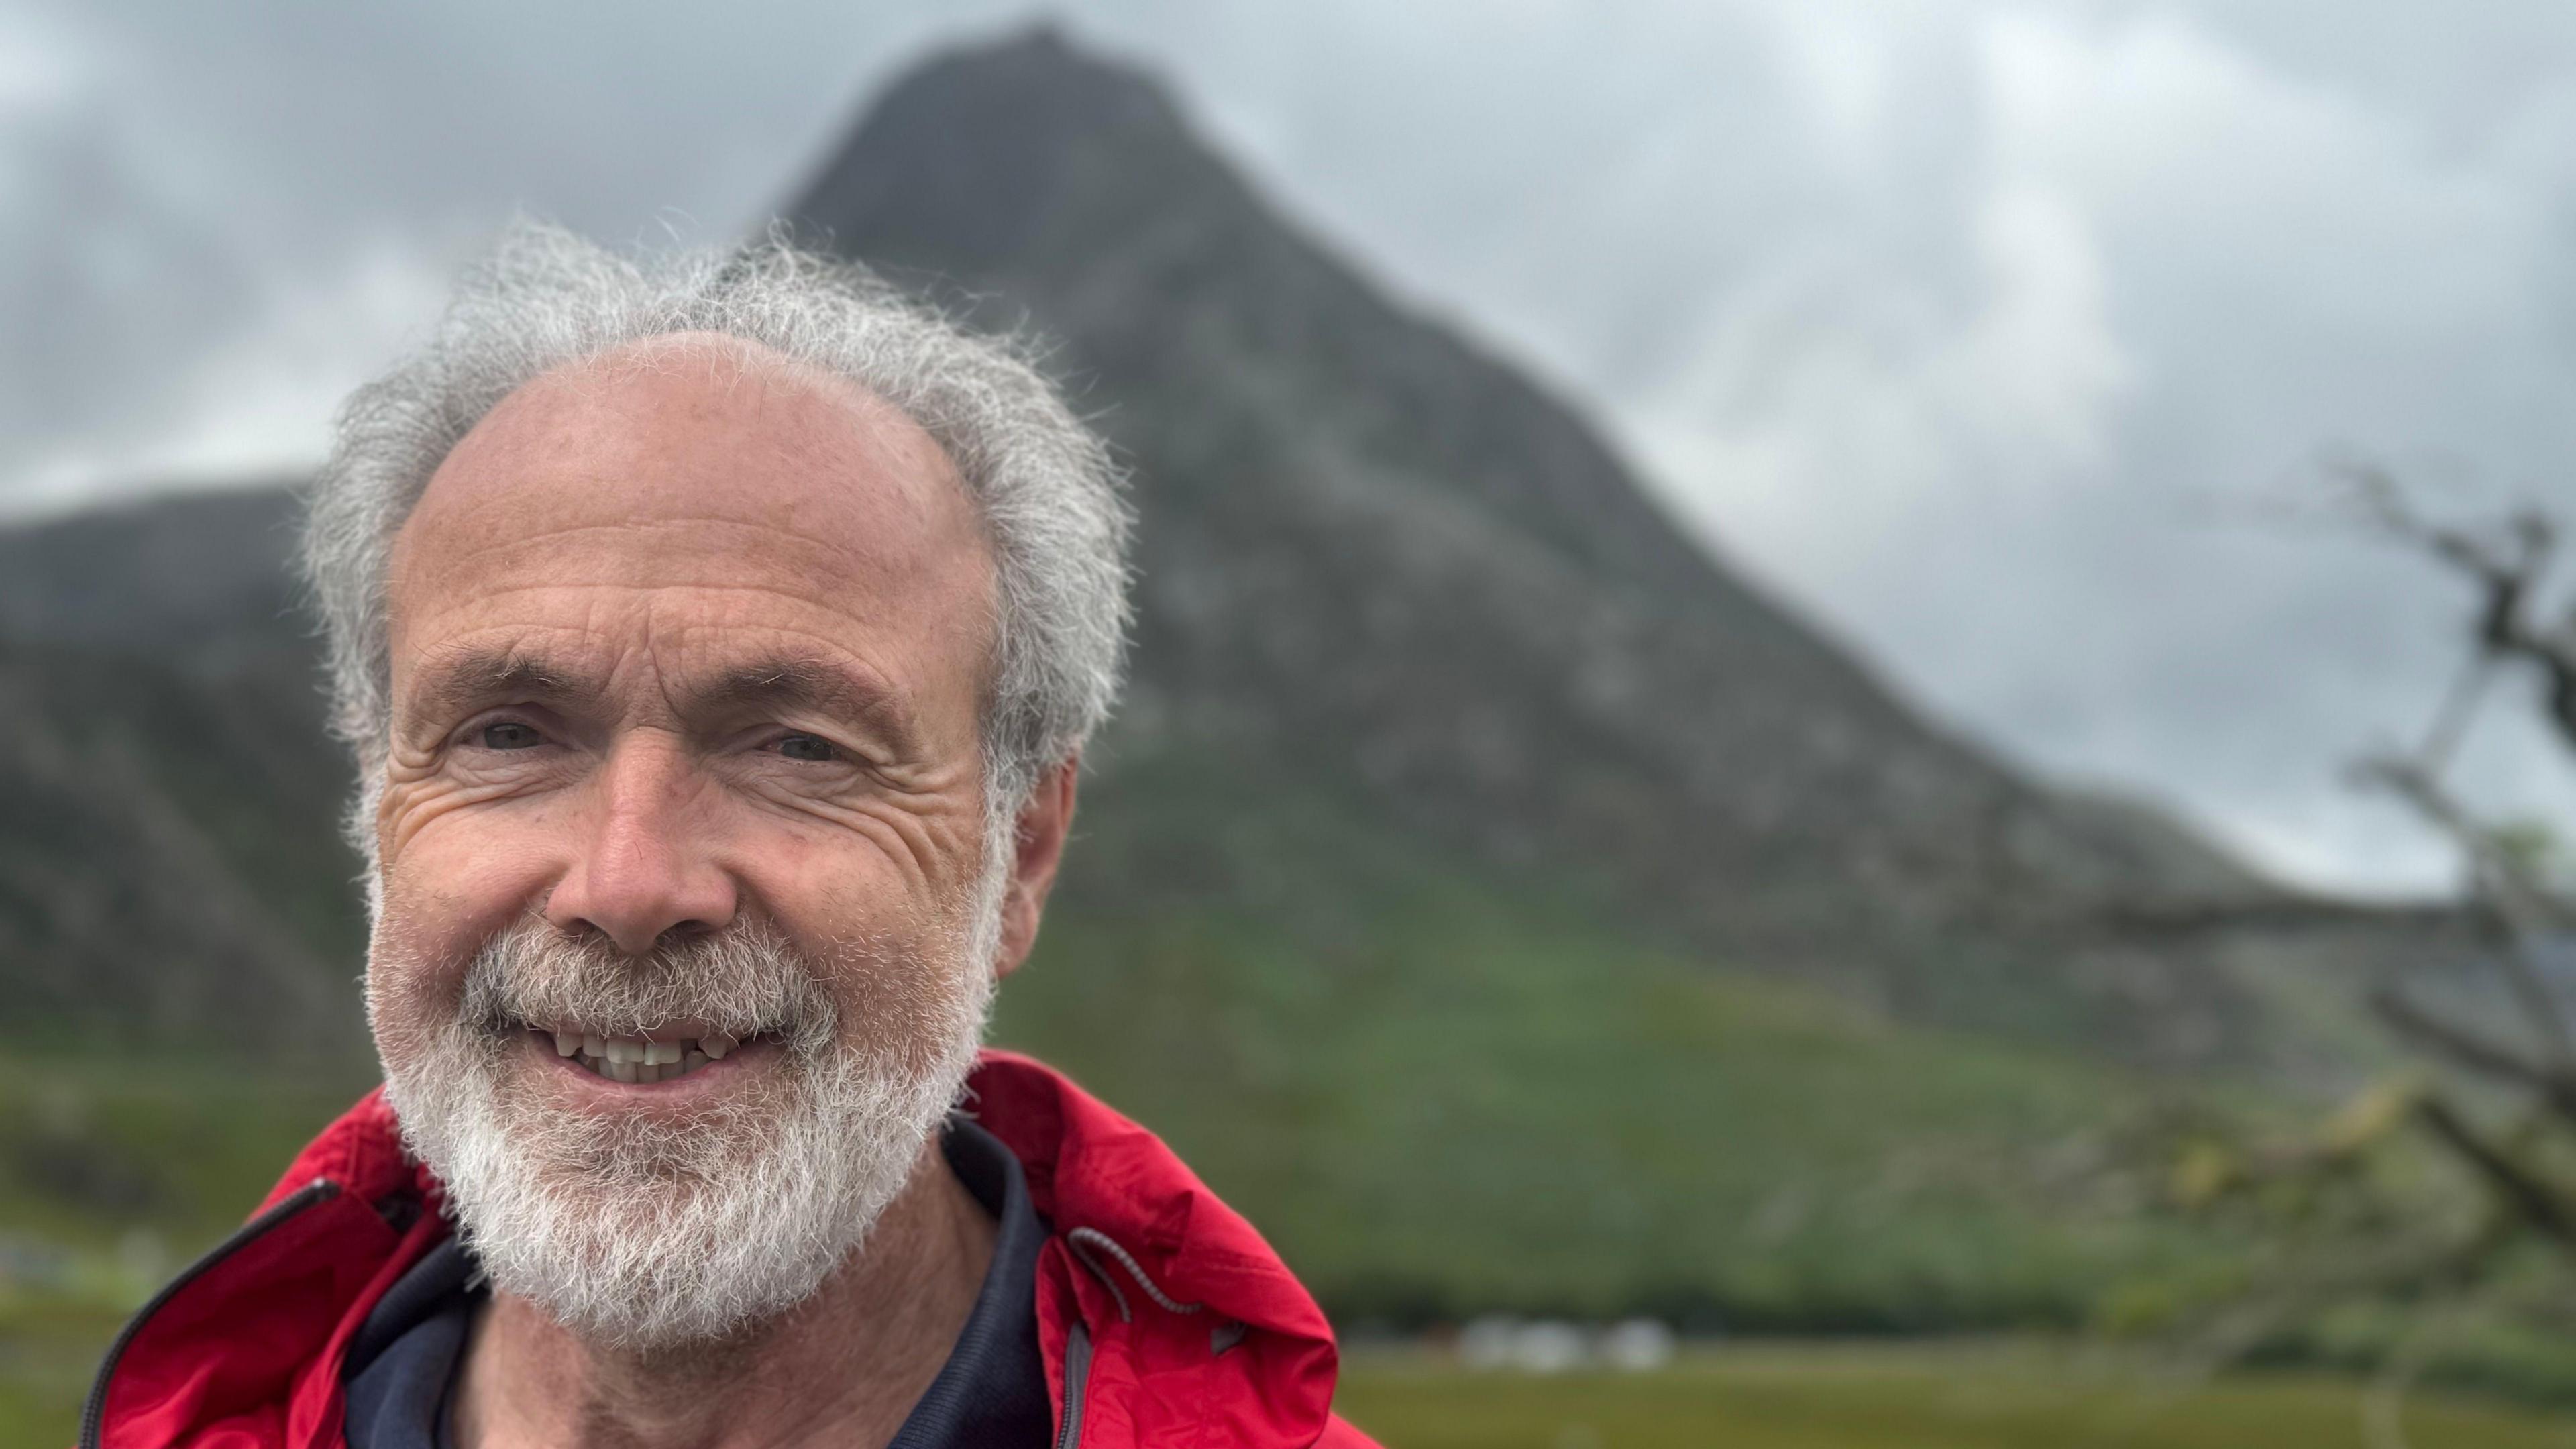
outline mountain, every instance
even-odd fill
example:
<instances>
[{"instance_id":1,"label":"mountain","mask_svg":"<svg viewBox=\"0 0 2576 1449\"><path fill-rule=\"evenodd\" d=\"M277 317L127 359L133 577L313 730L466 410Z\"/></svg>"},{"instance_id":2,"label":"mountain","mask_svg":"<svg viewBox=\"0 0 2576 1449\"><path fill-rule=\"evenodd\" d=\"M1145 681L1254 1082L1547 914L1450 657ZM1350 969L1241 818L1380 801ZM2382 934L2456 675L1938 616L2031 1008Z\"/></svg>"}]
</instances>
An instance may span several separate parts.
<instances>
[{"instance_id":1,"label":"mountain","mask_svg":"<svg viewBox=\"0 0 2576 1449\"><path fill-rule=\"evenodd\" d=\"M347 768L324 730L315 654L288 572L293 522L288 497L275 486L181 498L0 534L0 970L15 1023L52 1034L67 1028L239 1042L262 1053L350 1054L362 912L349 886L357 865L332 833Z\"/></svg>"},{"instance_id":2,"label":"mountain","mask_svg":"<svg viewBox=\"0 0 2576 1449\"><path fill-rule=\"evenodd\" d=\"M2204 949L2128 951L2138 925L2273 911L2292 899L2166 822L2036 786L1913 711L1845 652L1748 587L1662 513L1584 420L1452 331L1397 304L1287 222L1197 138L1172 100L1145 75L1087 57L1045 29L926 65L889 91L793 208L801 230L993 325L1034 328L1132 466L1142 518L1140 647L1131 705L1098 755L1105 782L1174 769L1288 783L1467 857L1511 890L1562 899L1674 950L1836 986L1915 1017L2077 1036L2166 1061L2255 1051L2263 1011Z\"/></svg>"},{"instance_id":3,"label":"mountain","mask_svg":"<svg viewBox=\"0 0 2576 1449\"><path fill-rule=\"evenodd\" d=\"M2308 900L2260 880L2150 808L2051 789L1941 727L1669 520L1581 417L1452 330L1395 302L1290 223L1205 146L1156 82L1040 30L932 60L887 91L789 209L797 227L986 327L1031 329L1130 467L1141 517L1138 649L1129 701L1091 756L1080 822L1036 958L1003 991L998 1035L1051 1057L1164 1133L1273 1234L1337 1310L1419 1317L1500 1305L1610 1312L1638 1306L1788 1328L2067 1321L2143 1266L2211 1249L2155 1218L2110 1147L2141 1103L2214 1080L2340 1081L2380 1051L2351 1013L2357 973L2449 939L2449 925ZM292 502L274 486L174 499L0 534L0 971L17 1037L106 1036L362 1059L354 860L333 834L346 768L324 734L313 647L287 581Z\"/></svg>"}]
</instances>

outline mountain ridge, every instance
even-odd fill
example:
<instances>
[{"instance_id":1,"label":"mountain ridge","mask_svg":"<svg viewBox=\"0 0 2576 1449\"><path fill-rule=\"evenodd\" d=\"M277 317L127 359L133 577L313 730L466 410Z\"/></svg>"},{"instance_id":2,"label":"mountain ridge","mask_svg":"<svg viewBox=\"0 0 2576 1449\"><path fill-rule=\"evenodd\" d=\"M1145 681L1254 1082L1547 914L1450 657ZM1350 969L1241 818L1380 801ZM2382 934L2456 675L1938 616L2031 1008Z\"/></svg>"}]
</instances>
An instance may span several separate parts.
<instances>
[{"instance_id":1,"label":"mountain ridge","mask_svg":"<svg viewBox=\"0 0 2576 1449\"><path fill-rule=\"evenodd\" d=\"M1160 85L1042 30L934 58L886 90L788 213L796 225L984 326L1033 327L1135 475L1141 521L1135 677L1126 706L1094 751L1085 813L1137 849L1118 861L1071 860L1066 899L1144 911L1236 889L1275 930L1316 906L1258 896L1275 866L1188 805L1188 790L1221 795L1250 817L1311 796L1353 827L1411 838L1506 897L1528 898L1656 951L1812 982L1904 1017L2029 1034L2170 1066L2255 1060L2273 1023L2230 922L2335 913L2259 879L2185 831L2050 791L1936 725L1675 527L1577 414L1449 330L1409 313L1298 230L1201 143ZM275 503L190 501L1 534L0 645L27 657L108 659L98 710L132 712L111 680L166 672L175 698L150 708L221 722L196 742L155 737L218 820L194 855L243 876L241 942L203 944L210 960L293 954L323 978L351 946L347 856L326 833L340 758L325 742ZM46 1000L73 1011L90 977L147 989L116 950L150 959L189 948L175 923L118 947L114 911L63 912L40 893L0 908L7 954L29 961L79 939ZM23 758L78 756L80 703L60 683L29 691L13 713ZM84 826L97 850L148 861L151 811L135 801ZM319 992L296 1010L345 1012L346 972ZM1166 843L1153 810L1209 837ZM219 798L234 779L261 781L267 801ZM21 837L13 847L36 871L48 849ZM296 784L278 775L283 756L311 761ZM280 844L249 841L265 808Z\"/></svg>"},{"instance_id":2,"label":"mountain ridge","mask_svg":"<svg viewBox=\"0 0 2576 1449\"><path fill-rule=\"evenodd\" d=\"M1997 990L2047 996L2054 959L2112 915L2193 919L2275 905L2291 895L2178 830L2133 831L2112 813L2062 802L1936 724L1681 533L1577 414L1446 328L1409 313L1298 230L1197 141L1180 106L1147 74L1087 56L1044 28L933 59L887 90L789 213L800 230L991 326L1034 326L1135 470L1143 519L1137 695L1148 719L1170 698L1217 719L1198 734L1271 735L1256 748L1382 800L1402 822L1506 867L1581 879L1604 909L1650 925L1683 949L1830 976L1908 1009L1975 1019L1957 998ZM2224 971L2186 956L2095 971L2111 994L2069 1011L2123 1017L2119 994L2201 998L2201 1035L2252 1011ZM1105 743L1112 760L1156 748L1121 725ZM1947 991L1941 976L1978 976L1973 992Z\"/></svg>"},{"instance_id":3,"label":"mountain ridge","mask_svg":"<svg viewBox=\"0 0 2576 1449\"><path fill-rule=\"evenodd\" d=\"M1777 1330L2069 1325L2192 1263L2220 1273L2242 1247L2157 1215L2152 1171L2122 1157L2143 1109L2221 1084L2240 1097L2335 1090L2378 1062L2356 982L2404 953L2456 945L2454 923L2310 898L2262 882L2159 813L2050 788L1939 726L1673 526L1575 410L1345 268L1208 150L1157 84L1041 33L944 55L887 89L791 210L798 225L983 327L1032 329L1132 471L1141 516L1133 686L1088 758L1081 812L1034 956L1000 993L993 1039L1038 1053L1167 1138L1219 1194L1257 1220L1334 1312L1416 1323L1499 1309ZM290 572L294 499L285 488L189 496L0 532L0 971L14 1036L117 1078L136 1048L337 1056L300 1084L365 1076L358 867L335 831L349 766L324 729L317 651Z\"/></svg>"}]
</instances>

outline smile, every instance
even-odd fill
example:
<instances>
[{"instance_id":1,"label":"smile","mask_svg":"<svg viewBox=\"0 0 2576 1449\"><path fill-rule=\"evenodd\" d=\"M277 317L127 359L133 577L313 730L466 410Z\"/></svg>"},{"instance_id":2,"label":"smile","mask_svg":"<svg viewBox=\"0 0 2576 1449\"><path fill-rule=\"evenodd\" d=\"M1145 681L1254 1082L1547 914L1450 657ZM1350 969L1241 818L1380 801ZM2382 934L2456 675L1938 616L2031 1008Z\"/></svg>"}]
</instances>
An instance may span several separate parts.
<instances>
[{"instance_id":1,"label":"smile","mask_svg":"<svg viewBox=\"0 0 2576 1449\"><path fill-rule=\"evenodd\" d=\"M601 1077L627 1084L651 1084L684 1077L724 1058L742 1044L736 1036L720 1033L685 1039L658 1040L645 1036L622 1036L538 1027L531 1030L551 1039L558 1056Z\"/></svg>"}]
</instances>

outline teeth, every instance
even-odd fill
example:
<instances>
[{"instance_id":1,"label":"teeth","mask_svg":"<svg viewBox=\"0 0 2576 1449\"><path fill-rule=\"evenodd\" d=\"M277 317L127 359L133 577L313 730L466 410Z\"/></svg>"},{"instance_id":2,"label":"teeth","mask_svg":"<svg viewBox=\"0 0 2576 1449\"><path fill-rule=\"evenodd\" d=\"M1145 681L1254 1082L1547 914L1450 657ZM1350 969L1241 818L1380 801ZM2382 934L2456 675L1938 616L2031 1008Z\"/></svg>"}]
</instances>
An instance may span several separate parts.
<instances>
[{"instance_id":1,"label":"teeth","mask_svg":"<svg viewBox=\"0 0 2576 1449\"><path fill-rule=\"evenodd\" d=\"M694 1041L654 1041L637 1038L608 1037L593 1033L549 1030L559 1055L576 1061L600 1076L623 1083L648 1084L679 1078L729 1054L740 1046L740 1038L720 1032Z\"/></svg>"}]
</instances>

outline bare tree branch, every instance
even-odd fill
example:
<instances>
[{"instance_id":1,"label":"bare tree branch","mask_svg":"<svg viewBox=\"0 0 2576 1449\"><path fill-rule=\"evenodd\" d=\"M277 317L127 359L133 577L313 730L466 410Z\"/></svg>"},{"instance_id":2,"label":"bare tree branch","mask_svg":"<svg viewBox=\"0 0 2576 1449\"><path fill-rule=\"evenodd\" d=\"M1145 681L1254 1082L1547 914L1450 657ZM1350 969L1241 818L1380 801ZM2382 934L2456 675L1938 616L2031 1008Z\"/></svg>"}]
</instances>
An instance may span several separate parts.
<instances>
[{"instance_id":1,"label":"bare tree branch","mask_svg":"<svg viewBox=\"0 0 2576 1449\"><path fill-rule=\"evenodd\" d=\"M2506 851L2493 830L2489 829L2453 797L2424 762L2407 756L2381 755L2359 761L2351 773L2357 782L2394 794L2457 844L2468 857L2477 883L2498 893L2496 904L2512 929L2534 935L2546 934L2564 924L2565 910L2533 876L2528 864Z\"/></svg>"},{"instance_id":2,"label":"bare tree branch","mask_svg":"<svg viewBox=\"0 0 2576 1449\"><path fill-rule=\"evenodd\" d=\"M2482 651L2467 659L2445 698L2414 757L2427 772L2438 775L2450 763L2473 720L2493 672L2493 656Z\"/></svg>"},{"instance_id":3,"label":"bare tree branch","mask_svg":"<svg viewBox=\"0 0 2576 1449\"><path fill-rule=\"evenodd\" d=\"M2526 1224L2568 1248L2576 1248L2576 1220L2572 1220L2557 1188L2527 1170L2506 1151L2486 1139L2440 1097L2428 1097L2417 1104L2417 1115L2439 1140L2479 1170L2499 1196Z\"/></svg>"},{"instance_id":4,"label":"bare tree branch","mask_svg":"<svg viewBox=\"0 0 2576 1449\"><path fill-rule=\"evenodd\" d=\"M2370 997L2371 1008L2392 1028L2464 1070L2531 1091L2572 1123L2576 1123L2576 1073L2552 1069L2459 1023L2439 1017L2396 989L2383 988Z\"/></svg>"},{"instance_id":5,"label":"bare tree branch","mask_svg":"<svg viewBox=\"0 0 2576 1449\"><path fill-rule=\"evenodd\" d=\"M2530 617L2539 585L2554 559L2557 531L2548 516L2530 509L2512 515L2497 534L2483 537L2469 530L2431 521L2410 507L2394 477L2375 465L2355 464L2336 469L2373 521L2394 536L2416 544L2476 582L2484 592L2475 636L2486 655L2521 659L2539 668L2544 676L2550 718L2565 741L2576 746L2576 617L2553 629L2537 626Z\"/></svg>"},{"instance_id":6,"label":"bare tree branch","mask_svg":"<svg viewBox=\"0 0 2576 1449\"><path fill-rule=\"evenodd\" d=\"M2463 961L2499 972L2511 1014L2442 1009L2388 980L2367 999L2378 1016L2423 1061L2500 1088L2516 1120L2507 1130L2473 1118L2421 1073L2395 1079L2358 1098L2312 1139L2281 1149L2196 1139L2175 1164L2178 1201L2221 1204L2283 1229L2254 1253L2244 1289L2204 1322L2197 1357L2206 1367L2231 1362L2306 1313L2352 1294L2413 1305L2414 1329L2389 1353L2363 1403L2361 1431L2373 1449L2405 1449L2404 1400L2453 1324L2506 1305L2500 1290L2524 1279L2522 1250L2535 1237L2548 1241L2561 1261L2576 1266L2576 1185L2554 1168L2576 1137L2576 1000L2562 998L2547 951L2576 931L2576 890L2553 875L2545 852L2452 794L2449 777L2501 673L2529 667L2542 678L2548 723L2563 747L2576 755L2576 605L2549 619L2560 540L2553 519L2532 509L2463 526L2437 520L2412 506L2394 475L2368 463L2331 468L2369 525L2473 584L2477 607L2468 650L2417 740L2354 765L2355 781L2394 796L2457 847L2465 864L2466 917L2491 947ZM2370 1157L2404 1125L2411 1125L2479 1189L2474 1218L2426 1208Z\"/></svg>"},{"instance_id":7,"label":"bare tree branch","mask_svg":"<svg viewBox=\"0 0 2576 1449\"><path fill-rule=\"evenodd\" d=\"M2493 833L2474 819L2421 763L2403 758L2384 757L2363 762L2355 771L2357 778L2394 793L2452 838L2468 856L2479 901L2496 912L2506 928L2506 939L2496 957L2522 1009L2530 1016L2541 1033L2554 1073L2576 1075L2576 1031L2571 1031L2564 1003L2550 986L2535 954L2537 943L2566 928L2566 908L2532 876L2529 866L2506 851Z\"/></svg>"},{"instance_id":8,"label":"bare tree branch","mask_svg":"<svg viewBox=\"0 0 2576 1449\"><path fill-rule=\"evenodd\" d=\"M2242 1361L2283 1327L2335 1301L2357 1293L2393 1293L2413 1299L2460 1293L2475 1285L2492 1266L2497 1242L2485 1240L2433 1243L2389 1237L2361 1243L2275 1245L2284 1256L2256 1271L2264 1285L2207 1320L2183 1346L2184 1371L2199 1379Z\"/></svg>"}]
</instances>

